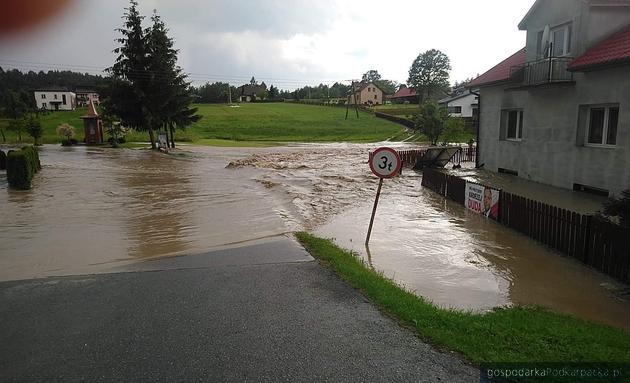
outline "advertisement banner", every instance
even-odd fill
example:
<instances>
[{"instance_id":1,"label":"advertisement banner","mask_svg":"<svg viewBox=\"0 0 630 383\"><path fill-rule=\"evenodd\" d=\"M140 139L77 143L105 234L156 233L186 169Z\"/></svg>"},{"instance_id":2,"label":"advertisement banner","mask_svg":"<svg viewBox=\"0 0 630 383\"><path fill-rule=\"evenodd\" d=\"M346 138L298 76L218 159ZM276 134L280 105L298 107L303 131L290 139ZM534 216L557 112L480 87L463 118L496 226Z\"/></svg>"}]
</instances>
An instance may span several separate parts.
<instances>
[{"instance_id":1,"label":"advertisement banner","mask_svg":"<svg viewBox=\"0 0 630 383\"><path fill-rule=\"evenodd\" d=\"M477 213L498 220L499 202L500 191L492 188L470 182L466 182L465 197L465 206L469 209Z\"/></svg>"}]
</instances>

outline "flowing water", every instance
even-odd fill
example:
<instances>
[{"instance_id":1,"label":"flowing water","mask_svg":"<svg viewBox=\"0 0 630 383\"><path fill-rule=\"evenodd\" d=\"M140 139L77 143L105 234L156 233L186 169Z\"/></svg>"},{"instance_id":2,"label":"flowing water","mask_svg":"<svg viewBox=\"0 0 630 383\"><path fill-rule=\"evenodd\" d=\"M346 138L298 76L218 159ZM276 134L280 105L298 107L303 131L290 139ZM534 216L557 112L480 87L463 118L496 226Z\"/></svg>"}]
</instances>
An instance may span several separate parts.
<instances>
[{"instance_id":1,"label":"flowing water","mask_svg":"<svg viewBox=\"0 0 630 383\"><path fill-rule=\"evenodd\" d=\"M281 211L275 209L263 186L254 179L260 171L251 169L235 172L225 168L225 164L239 156L227 150L216 149L209 153L201 151L176 155L166 155L145 150L117 150L81 147L63 148L47 145L39 152L43 168L35 177L32 191L7 190L5 171L1 172L0 185L0 280L107 271L132 261L155 257L198 253L229 244L285 233L291 230L284 222Z\"/></svg>"},{"instance_id":2,"label":"flowing water","mask_svg":"<svg viewBox=\"0 0 630 383\"><path fill-rule=\"evenodd\" d=\"M277 148L256 149L187 147L169 155L143 150L117 150L81 147L65 148L45 146L40 153L44 169L36 176L32 191L8 191L4 171L0 176L0 280L110 271L130 263L149 258L197 253L302 229L311 230L359 253L371 265L410 289L442 306L478 311L514 304L536 304L630 330L630 305L627 287L574 261L568 259L503 226L470 213L462 207L421 187L421 175L406 169L401 177L385 181L369 249L363 245L377 183L367 167L367 152L376 145L347 144L311 144Z\"/></svg>"}]
</instances>

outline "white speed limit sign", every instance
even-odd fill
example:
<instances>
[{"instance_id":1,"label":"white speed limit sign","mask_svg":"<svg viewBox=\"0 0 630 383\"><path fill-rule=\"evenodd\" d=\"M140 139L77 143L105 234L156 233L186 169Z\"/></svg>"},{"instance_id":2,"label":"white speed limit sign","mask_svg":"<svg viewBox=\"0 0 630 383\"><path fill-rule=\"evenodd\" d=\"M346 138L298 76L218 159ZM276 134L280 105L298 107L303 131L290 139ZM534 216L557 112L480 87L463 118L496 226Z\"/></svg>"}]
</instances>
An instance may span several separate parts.
<instances>
[{"instance_id":1,"label":"white speed limit sign","mask_svg":"<svg viewBox=\"0 0 630 383\"><path fill-rule=\"evenodd\" d=\"M386 147L380 147L374 151L369 159L369 165L372 172L379 178L379 182L376 195L365 243L366 247L368 245L371 234L373 223L384 178L391 178L399 174L402 166L402 162L400 156L394 149Z\"/></svg>"},{"instance_id":2,"label":"white speed limit sign","mask_svg":"<svg viewBox=\"0 0 630 383\"><path fill-rule=\"evenodd\" d=\"M397 175L400 171L402 164L399 154L394 149L386 147L380 147L373 152L369 165L372 172L380 178L391 178Z\"/></svg>"}]
</instances>

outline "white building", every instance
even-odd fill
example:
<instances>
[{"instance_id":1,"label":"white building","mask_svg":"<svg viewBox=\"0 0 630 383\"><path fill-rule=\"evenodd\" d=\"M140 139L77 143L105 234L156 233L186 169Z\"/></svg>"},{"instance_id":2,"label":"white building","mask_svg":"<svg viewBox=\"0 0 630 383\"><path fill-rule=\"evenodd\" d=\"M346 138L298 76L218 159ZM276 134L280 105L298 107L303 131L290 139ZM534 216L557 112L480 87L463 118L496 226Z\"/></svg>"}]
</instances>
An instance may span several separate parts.
<instances>
[{"instance_id":1,"label":"white building","mask_svg":"<svg viewBox=\"0 0 630 383\"><path fill-rule=\"evenodd\" d=\"M439 103L447 108L450 116L453 117L458 117L471 118L477 114L478 102L478 96L468 91L466 92L440 100Z\"/></svg>"},{"instance_id":2,"label":"white building","mask_svg":"<svg viewBox=\"0 0 630 383\"><path fill-rule=\"evenodd\" d=\"M62 89L42 89L40 90L35 90L34 95L37 107L41 109L52 110L74 110L76 107L76 97L75 93Z\"/></svg>"}]
</instances>

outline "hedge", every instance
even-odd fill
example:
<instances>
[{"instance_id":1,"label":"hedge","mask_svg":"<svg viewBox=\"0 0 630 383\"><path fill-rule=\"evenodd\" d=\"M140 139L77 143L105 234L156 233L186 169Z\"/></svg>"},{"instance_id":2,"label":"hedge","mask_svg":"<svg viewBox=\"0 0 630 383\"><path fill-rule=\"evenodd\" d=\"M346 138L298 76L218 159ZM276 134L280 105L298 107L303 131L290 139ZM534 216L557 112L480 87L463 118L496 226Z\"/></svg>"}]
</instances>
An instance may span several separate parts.
<instances>
[{"instance_id":1,"label":"hedge","mask_svg":"<svg viewBox=\"0 0 630 383\"><path fill-rule=\"evenodd\" d=\"M1 149L0 152L0 170L5 170L6 168L6 153L4 153Z\"/></svg>"},{"instance_id":2,"label":"hedge","mask_svg":"<svg viewBox=\"0 0 630 383\"><path fill-rule=\"evenodd\" d=\"M7 153L7 179L10 186L17 189L26 190L31 188L32 179L35 173L41 169L41 164L37 150L32 146L28 146L18 150L12 150Z\"/></svg>"}]
</instances>

